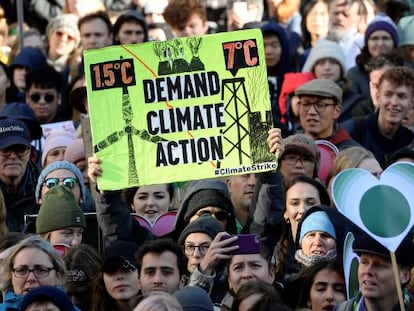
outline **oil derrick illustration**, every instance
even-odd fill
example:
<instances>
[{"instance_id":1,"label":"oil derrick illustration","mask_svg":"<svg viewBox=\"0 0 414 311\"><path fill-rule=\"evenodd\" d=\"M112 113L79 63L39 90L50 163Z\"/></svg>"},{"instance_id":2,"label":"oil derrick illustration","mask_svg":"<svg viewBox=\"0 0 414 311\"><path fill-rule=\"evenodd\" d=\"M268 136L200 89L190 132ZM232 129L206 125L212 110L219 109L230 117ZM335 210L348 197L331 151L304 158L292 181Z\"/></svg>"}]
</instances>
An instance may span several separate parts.
<instances>
[{"instance_id":1,"label":"oil derrick illustration","mask_svg":"<svg viewBox=\"0 0 414 311\"><path fill-rule=\"evenodd\" d=\"M228 156L230 153L237 152L238 156L239 164L247 163L271 161L272 159L267 146L266 137L260 137L261 133L267 135L267 131L271 126L272 122L271 117L271 111L265 111L264 122L260 112L252 112L247 94L244 77L238 78L225 79L222 81L223 85L222 90L222 101L226 100L225 105L225 111L230 118L229 126L223 132L223 139L229 143L231 147L225 155ZM259 100L259 95L261 86L259 82L250 94L253 100ZM243 149L243 142L247 140L250 147L250 154ZM236 141L233 140L236 136Z\"/></svg>"},{"instance_id":2,"label":"oil derrick illustration","mask_svg":"<svg viewBox=\"0 0 414 311\"><path fill-rule=\"evenodd\" d=\"M120 130L109 134L106 138L99 142L94 146L94 152L100 151L116 143L123 137L127 134L128 158L128 182L130 185L135 184L139 184L139 180L137 171L136 167L135 158L133 138L134 135L143 140L156 143L162 141L167 141L159 136L152 136L145 130L139 130L135 128L132 124L133 117L133 113L129 95L127 87L123 85L122 90L122 116L125 123L124 127Z\"/></svg>"},{"instance_id":3,"label":"oil derrick illustration","mask_svg":"<svg viewBox=\"0 0 414 311\"><path fill-rule=\"evenodd\" d=\"M245 78L241 77L242 78L223 79L222 84L222 101L224 102L226 96L228 98L225 103L225 110L230 119L229 125L223 132L223 139L229 143L231 147L225 155L227 157L230 153L237 152L240 165L247 162L242 160L246 159L251 160L250 155L242 149L242 142L246 140L250 141L249 132L249 128L245 126L249 120L250 108L245 85ZM234 107L234 111L230 108ZM236 141L234 141L234 137L236 137Z\"/></svg>"}]
</instances>

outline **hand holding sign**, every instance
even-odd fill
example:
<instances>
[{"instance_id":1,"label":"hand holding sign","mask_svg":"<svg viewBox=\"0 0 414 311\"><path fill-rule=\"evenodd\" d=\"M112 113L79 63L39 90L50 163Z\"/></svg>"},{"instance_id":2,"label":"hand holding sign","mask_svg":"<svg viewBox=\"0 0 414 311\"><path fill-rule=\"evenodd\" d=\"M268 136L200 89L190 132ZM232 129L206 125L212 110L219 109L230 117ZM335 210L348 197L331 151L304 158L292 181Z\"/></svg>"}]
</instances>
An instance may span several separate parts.
<instances>
[{"instance_id":1,"label":"hand holding sign","mask_svg":"<svg viewBox=\"0 0 414 311\"><path fill-rule=\"evenodd\" d=\"M333 200L339 211L354 223L391 251L395 251L414 224L414 194L413 190L414 178L414 165L408 163L402 162L391 165L383 172L379 180L367 171L358 168L345 170L336 176L332 185Z\"/></svg>"}]
</instances>

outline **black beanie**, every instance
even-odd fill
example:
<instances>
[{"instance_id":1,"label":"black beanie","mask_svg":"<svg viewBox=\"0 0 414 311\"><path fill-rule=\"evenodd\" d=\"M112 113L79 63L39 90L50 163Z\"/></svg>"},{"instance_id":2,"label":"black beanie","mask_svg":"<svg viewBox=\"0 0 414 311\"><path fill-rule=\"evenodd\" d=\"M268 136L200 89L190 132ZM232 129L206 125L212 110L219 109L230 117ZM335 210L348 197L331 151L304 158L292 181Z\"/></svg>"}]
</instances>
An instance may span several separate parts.
<instances>
[{"instance_id":1,"label":"black beanie","mask_svg":"<svg viewBox=\"0 0 414 311\"><path fill-rule=\"evenodd\" d=\"M216 189L206 189L196 192L188 201L187 210L184 216L184 221L187 223L192 216L196 214L197 211L205 207L211 206L212 207L217 207L222 209L228 212L232 215L234 215L233 208L231 200L227 197L220 191Z\"/></svg>"},{"instance_id":2,"label":"black beanie","mask_svg":"<svg viewBox=\"0 0 414 311\"><path fill-rule=\"evenodd\" d=\"M62 290L56 287L50 286L40 286L35 288L25 295L22 304L21 309L18 310L25 310L31 304L35 302L45 301L52 302L55 306L59 308L60 311L73 311L75 310L73 305L67 294Z\"/></svg>"},{"instance_id":3,"label":"black beanie","mask_svg":"<svg viewBox=\"0 0 414 311\"><path fill-rule=\"evenodd\" d=\"M186 237L192 233L204 233L211 237L211 239L214 239L216 235L220 232L224 231L222 227L218 221L214 218L210 216L205 215L188 224L185 228L180 235L178 239L178 243L180 246L184 245Z\"/></svg>"}]
</instances>

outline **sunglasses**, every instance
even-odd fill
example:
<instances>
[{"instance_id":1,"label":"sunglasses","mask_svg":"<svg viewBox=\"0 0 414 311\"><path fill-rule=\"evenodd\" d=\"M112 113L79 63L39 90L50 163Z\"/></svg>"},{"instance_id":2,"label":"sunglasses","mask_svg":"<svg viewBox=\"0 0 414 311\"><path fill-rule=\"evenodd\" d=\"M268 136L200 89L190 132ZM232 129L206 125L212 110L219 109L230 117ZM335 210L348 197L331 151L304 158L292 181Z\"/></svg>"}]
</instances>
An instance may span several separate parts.
<instances>
[{"instance_id":1,"label":"sunglasses","mask_svg":"<svg viewBox=\"0 0 414 311\"><path fill-rule=\"evenodd\" d=\"M41 98L43 98L45 102L49 104L53 102L55 99L55 95L53 94L48 94L36 93L32 93L30 96L31 101L35 102L33 103L37 103L39 102Z\"/></svg>"},{"instance_id":2,"label":"sunglasses","mask_svg":"<svg viewBox=\"0 0 414 311\"><path fill-rule=\"evenodd\" d=\"M52 177L50 178L45 179L44 184L44 185L49 189L61 184L71 189L74 189L78 183L78 180L75 178L71 177L59 178Z\"/></svg>"},{"instance_id":3,"label":"sunglasses","mask_svg":"<svg viewBox=\"0 0 414 311\"><path fill-rule=\"evenodd\" d=\"M227 220L230 215L228 212L222 211L216 211L204 210L197 213L198 216L201 217L205 215L209 215L215 218L219 221L222 221Z\"/></svg>"}]
</instances>

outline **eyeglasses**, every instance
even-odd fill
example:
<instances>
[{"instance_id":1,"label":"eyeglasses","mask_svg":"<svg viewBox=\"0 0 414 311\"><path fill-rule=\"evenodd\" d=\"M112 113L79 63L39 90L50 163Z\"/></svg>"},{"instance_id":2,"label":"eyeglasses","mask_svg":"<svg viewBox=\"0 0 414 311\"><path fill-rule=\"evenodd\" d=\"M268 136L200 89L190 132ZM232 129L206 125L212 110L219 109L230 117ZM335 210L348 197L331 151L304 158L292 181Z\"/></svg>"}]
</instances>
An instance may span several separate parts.
<instances>
[{"instance_id":1,"label":"eyeglasses","mask_svg":"<svg viewBox=\"0 0 414 311\"><path fill-rule=\"evenodd\" d=\"M217 211L203 210L196 213L196 215L200 217L205 215L209 215L215 218L219 221L222 221L227 220L230 215L228 212L222 211Z\"/></svg>"},{"instance_id":2,"label":"eyeglasses","mask_svg":"<svg viewBox=\"0 0 414 311\"><path fill-rule=\"evenodd\" d=\"M8 157L13 153L19 157L22 157L28 155L30 151L30 148L24 145L14 145L4 149L0 149L0 155L4 157Z\"/></svg>"},{"instance_id":3,"label":"eyeglasses","mask_svg":"<svg viewBox=\"0 0 414 311\"><path fill-rule=\"evenodd\" d=\"M183 250L186 255L191 256L192 256L197 248L200 253L203 257L207 252L210 246L210 244L193 245L194 244L186 244L183 246Z\"/></svg>"},{"instance_id":4,"label":"eyeglasses","mask_svg":"<svg viewBox=\"0 0 414 311\"><path fill-rule=\"evenodd\" d=\"M74 189L78 183L78 181L76 178L70 177L59 178L55 177L46 178L43 184L49 189L54 187L58 185L63 185L71 189Z\"/></svg>"},{"instance_id":5,"label":"eyeglasses","mask_svg":"<svg viewBox=\"0 0 414 311\"><path fill-rule=\"evenodd\" d=\"M303 166L307 167L311 166L315 164L315 160L313 157L307 156L289 155L287 155L282 158L282 159L288 166L292 166L296 165L299 160L301 162Z\"/></svg>"},{"instance_id":6,"label":"eyeglasses","mask_svg":"<svg viewBox=\"0 0 414 311\"><path fill-rule=\"evenodd\" d=\"M48 94L36 93L32 93L30 96L31 101L35 103L38 103L42 97L47 104L48 104L52 103L55 99L55 95L53 94Z\"/></svg>"},{"instance_id":7,"label":"eyeglasses","mask_svg":"<svg viewBox=\"0 0 414 311\"><path fill-rule=\"evenodd\" d=\"M56 269L53 267L47 267L39 265L35 265L33 269L29 269L27 266L23 266L18 268L14 268L12 269L13 273L16 278L26 278L31 272L38 278L44 278L49 276L50 271Z\"/></svg>"},{"instance_id":8,"label":"eyeglasses","mask_svg":"<svg viewBox=\"0 0 414 311\"><path fill-rule=\"evenodd\" d=\"M309 111L312 105L318 113L322 113L325 112L328 106L334 106L338 104L334 103L328 103L321 101L315 101L313 102L304 100L300 100L299 103L299 109L300 109L305 112Z\"/></svg>"}]
</instances>

